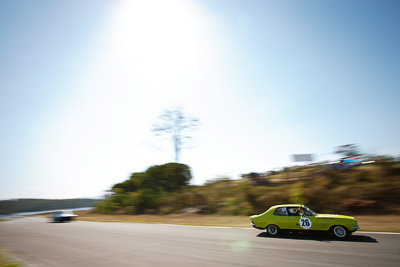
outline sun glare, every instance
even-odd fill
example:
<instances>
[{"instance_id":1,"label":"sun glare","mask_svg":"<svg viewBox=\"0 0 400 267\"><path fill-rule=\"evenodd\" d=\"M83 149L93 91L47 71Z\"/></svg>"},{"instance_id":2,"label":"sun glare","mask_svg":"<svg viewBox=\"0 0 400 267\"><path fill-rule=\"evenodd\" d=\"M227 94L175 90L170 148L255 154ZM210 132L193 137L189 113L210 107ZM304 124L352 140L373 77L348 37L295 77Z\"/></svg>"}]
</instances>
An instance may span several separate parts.
<instances>
[{"instance_id":1,"label":"sun glare","mask_svg":"<svg viewBox=\"0 0 400 267\"><path fill-rule=\"evenodd\" d=\"M124 67L136 74L141 80L149 85L157 86L160 83L172 85L190 73L196 67L198 54L197 40L198 26L198 18L195 7L188 1L177 0L173 1L151 0L144 0L142 1L124 1L116 8L113 15L111 48L114 55L117 55L119 64L123 64Z\"/></svg>"}]
</instances>

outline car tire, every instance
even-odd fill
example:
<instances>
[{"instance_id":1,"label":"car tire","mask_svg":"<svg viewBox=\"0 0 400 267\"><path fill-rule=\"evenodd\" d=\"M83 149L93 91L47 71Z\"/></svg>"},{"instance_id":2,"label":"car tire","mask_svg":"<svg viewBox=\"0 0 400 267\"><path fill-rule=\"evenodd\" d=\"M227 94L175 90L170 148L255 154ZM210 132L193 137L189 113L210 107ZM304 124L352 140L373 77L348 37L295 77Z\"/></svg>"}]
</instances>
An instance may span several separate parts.
<instances>
[{"instance_id":1,"label":"car tire","mask_svg":"<svg viewBox=\"0 0 400 267\"><path fill-rule=\"evenodd\" d=\"M331 227L331 232L334 237L338 239L345 239L349 236L349 232L346 227L340 225L336 225L336 226Z\"/></svg>"},{"instance_id":2,"label":"car tire","mask_svg":"<svg viewBox=\"0 0 400 267\"><path fill-rule=\"evenodd\" d=\"M267 226L266 229L268 235L273 237L278 235L280 230L279 227L273 224L271 224Z\"/></svg>"}]
</instances>

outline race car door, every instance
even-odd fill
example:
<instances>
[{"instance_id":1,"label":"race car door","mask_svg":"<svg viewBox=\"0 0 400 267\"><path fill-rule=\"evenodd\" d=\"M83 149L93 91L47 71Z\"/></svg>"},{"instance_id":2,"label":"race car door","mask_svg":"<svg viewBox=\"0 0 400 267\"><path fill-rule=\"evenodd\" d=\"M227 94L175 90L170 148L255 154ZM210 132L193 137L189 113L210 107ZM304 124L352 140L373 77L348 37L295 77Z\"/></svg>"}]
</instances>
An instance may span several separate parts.
<instances>
[{"instance_id":1,"label":"race car door","mask_svg":"<svg viewBox=\"0 0 400 267\"><path fill-rule=\"evenodd\" d=\"M289 215L288 220L289 218L289 223L290 229L297 230L319 230L319 226L318 221L314 216L302 208L298 209L300 210L293 210L289 209L288 211Z\"/></svg>"},{"instance_id":2,"label":"race car door","mask_svg":"<svg viewBox=\"0 0 400 267\"><path fill-rule=\"evenodd\" d=\"M288 215L287 208L285 207L278 207L280 208L276 208L271 218L270 222L266 223L269 224L276 224L279 228L284 229L289 229Z\"/></svg>"}]
</instances>

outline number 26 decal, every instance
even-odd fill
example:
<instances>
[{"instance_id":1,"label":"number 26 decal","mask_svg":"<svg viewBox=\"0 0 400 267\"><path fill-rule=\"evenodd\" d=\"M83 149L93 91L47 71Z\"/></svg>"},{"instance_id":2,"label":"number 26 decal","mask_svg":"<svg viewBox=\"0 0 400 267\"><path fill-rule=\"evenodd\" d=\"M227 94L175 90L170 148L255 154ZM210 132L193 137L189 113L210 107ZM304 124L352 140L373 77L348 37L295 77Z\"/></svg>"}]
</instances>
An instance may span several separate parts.
<instances>
[{"instance_id":1,"label":"number 26 decal","mask_svg":"<svg viewBox=\"0 0 400 267\"><path fill-rule=\"evenodd\" d=\"M311 220L307 218L301 218L299 223L300 225L303 229L307 229L311 228L312 224Z\"/></svg>"}]
</instances>

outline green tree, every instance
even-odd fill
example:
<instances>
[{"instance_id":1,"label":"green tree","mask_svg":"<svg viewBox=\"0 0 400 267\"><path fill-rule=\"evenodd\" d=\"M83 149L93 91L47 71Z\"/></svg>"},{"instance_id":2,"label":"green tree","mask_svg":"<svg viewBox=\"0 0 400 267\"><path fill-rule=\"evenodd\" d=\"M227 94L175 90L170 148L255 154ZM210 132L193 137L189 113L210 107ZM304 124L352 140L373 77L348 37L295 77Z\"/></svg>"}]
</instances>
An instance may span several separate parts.
<instances>
[{"instance_id":1,"label":"green tree","mask_svg":"<svg viewBox=\"0 0 400 267\"><path fill-rule=\"evenodd\" d=\"M168 164L152 166L143 172L132 173L129 179L123 182L115 184L110 190L111 194L109 197L97 205L98 211L106 213L115 212L121 212L134 214L149 213L157 212L160 208L161 202L165 194L170 192L179 191L179 189L188 185L191 178L191 173L188 165L176 163L168 163Z\"/></svg>"},{"instance_id":2,"label":"green tree","mask_svg":"<svg viewBox=\"0 0 400 267\"><path fill-rule=\"evenodd\" d=\"M146 172L148 176L149 182L149 186L154 187L159 187L169 192L174 191L182 187L187 186L191 178L191 174L190 169L187 165L183 164L175 163L169 163L163 165L150 167Z\"/></svg>"}]
</instances>

